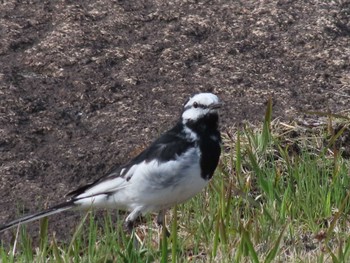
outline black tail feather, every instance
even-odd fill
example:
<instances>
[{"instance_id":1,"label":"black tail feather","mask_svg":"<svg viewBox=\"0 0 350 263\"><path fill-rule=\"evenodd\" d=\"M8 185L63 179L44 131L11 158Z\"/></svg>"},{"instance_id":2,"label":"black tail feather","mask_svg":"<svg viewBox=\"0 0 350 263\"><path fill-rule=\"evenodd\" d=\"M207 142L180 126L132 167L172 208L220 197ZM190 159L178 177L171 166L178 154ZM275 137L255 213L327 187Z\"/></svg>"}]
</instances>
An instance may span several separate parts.
<instances>
[{"instance_id":1,"label":"black tail feather","mask_svg":"<svg viewBox=\"0 0 350 263\"><path fill-rule=\"evenodd\" d=\"M35 220L61 212L72 209L75 205L73 201L67 201L69 202L62 203L55 206L46 210L17 219L3 225L0 225L0 232L2 232L8 229L10 229L19 225L22 224L28 223Z\"/></svg>"}]
</instances>

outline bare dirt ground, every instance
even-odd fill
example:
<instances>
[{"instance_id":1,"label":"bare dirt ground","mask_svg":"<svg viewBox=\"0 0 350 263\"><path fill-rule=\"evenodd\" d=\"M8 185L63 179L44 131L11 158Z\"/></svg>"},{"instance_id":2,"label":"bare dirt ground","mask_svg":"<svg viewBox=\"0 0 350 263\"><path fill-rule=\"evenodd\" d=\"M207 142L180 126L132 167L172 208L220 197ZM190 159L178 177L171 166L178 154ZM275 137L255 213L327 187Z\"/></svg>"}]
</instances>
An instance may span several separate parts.
<instances>
[{"instance_id":1,"label":"bare dirt ground","mask_svg":"<svg viewBox=\"0 0 350 263\"><path fill-rule=\"evenodd\" d=\"M209 1L155 0L151 1L109 0L45 0L30 1L2 0L0 6L0 223L13 219L20 213L33 212L56 203L68 192L105 174L113 166L122 163L176 121L181 111L182 104L192 94L199 91L211 91L220 96L225 103L222 113L222 129L248 121L255 122L263 119L266 102L269 96L273 96L275 116L288 120L301 117L300 110L343 112L349 110L350 86L350 1L344 1L274 1ZM79 217L65 214L50 218L50 230L56 230L59 238L66 238ZM35 238L38 223L29 227Z\"/></svg>"}]
</instances>

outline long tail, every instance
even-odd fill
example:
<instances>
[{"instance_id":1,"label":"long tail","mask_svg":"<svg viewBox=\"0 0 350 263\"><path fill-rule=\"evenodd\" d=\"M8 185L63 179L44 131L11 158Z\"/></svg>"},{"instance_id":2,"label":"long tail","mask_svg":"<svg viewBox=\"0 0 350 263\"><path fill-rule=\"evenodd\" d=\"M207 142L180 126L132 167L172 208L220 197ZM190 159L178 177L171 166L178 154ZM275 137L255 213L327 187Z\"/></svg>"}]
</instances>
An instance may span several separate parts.
<instances>
[{"instance_id":1,"label":"long tail","mask_svg":"<svg viewBox=\"0 0 350 263\"><path fill-rule=\"evenodd\" d=\"M68 201L64 203L62 203L46 210L33 214L17 219L6 224L0 226L0 232L2 232L8 229L15 227L20 224L23 224L28 223L35 220L48 216L65 211L73 208L76 206L73 201Z\"/></svg>"}]
</instances>

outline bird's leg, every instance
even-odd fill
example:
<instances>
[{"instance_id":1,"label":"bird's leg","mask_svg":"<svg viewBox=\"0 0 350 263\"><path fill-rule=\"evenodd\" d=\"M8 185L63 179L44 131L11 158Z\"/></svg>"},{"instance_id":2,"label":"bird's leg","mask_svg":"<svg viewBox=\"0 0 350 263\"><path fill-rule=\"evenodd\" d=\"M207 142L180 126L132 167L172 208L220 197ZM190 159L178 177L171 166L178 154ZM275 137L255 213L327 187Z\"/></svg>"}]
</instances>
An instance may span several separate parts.
<instances>
[{"instance_id":1,"label":"bird's leg","mask_svg":"<svg viewBox=\"0 0 350 263\"><path fill-rule=\"evenodd\" d=\"M134 209L127 217L125 220L124 227L125 230L130 234L131 234L134 228L135 224L135 220L141 215L141 211L138 209Z\"/></svg>"},{"instance_id":2,"label":"bird's leg","mask_svg":"<svg viewBox=\"0 0 350 263\"><path fill-rule=\"evenodd\" d=\"M135 220L142 214L141 209L137 208L136 208L129 214L125 220L124 224L124 228L126 232L130 234L133 239L134 246L137 250L138 249L141 247L142 242L135 232L133 234L133 232L135 225Z\"/></svg>"},{"instance_id":3,"label":"bird's leg","mask_svg":"<svg viewBox=\"0 0 350 263\"><path fill-rule=\"evenodd\" d=\"M157 223L159 227L160 225L165 230L167 238L168 237L170 237L170 233L166 227L165 222L165 216L166 210L164 209L162 210L158 213L157 219Z\"/></svg>"}]
</instances>

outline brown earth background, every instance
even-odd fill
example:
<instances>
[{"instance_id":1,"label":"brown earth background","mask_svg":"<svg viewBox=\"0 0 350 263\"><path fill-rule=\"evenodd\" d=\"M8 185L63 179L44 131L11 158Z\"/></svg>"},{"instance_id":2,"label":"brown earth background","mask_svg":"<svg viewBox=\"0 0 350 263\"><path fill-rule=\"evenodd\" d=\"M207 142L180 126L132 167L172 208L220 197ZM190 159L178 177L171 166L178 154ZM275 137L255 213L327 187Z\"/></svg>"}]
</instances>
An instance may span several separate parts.
<instances>
[{"instance_id":1,"label":"brown earth background","mask_svg":"<svg viewBox=\"0 0 350 263\"><path fill-rule=\"evenodd\" d=\"M212 91L226 103L221 113L222 129L241 124L245 121L258 122L262 120L269 95L273 98L274 117L280 117L287 121L303 117L301 110L329 111L344 114L349 110L350 87L350 1L178 1L169 0L137 1L126 0L28 1L2 0L0 6L0 223L14 219L18 214L37 211L61 201L66 193L105 174L112 167L126 161L166 129L170 128L179 116L184 101L192 94L201 91ZM50 231L57 231L58 239L70 236L80 215L67 213L50 218ZM38 223L28 226L34 237L38 235ZM7 231L0 239L11 237Z\"/></svg>"}]
</instances>

